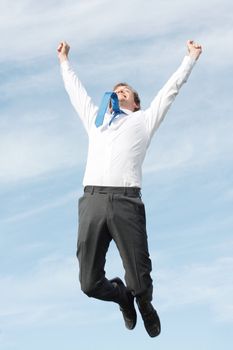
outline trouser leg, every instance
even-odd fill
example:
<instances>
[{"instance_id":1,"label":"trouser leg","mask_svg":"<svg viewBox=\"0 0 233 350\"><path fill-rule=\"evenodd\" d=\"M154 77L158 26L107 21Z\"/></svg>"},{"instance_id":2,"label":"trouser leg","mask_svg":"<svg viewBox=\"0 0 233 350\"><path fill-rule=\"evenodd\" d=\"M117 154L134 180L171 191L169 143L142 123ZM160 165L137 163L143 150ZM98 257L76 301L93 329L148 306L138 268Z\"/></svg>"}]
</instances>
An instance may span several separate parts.
<instances>
[{"instance_id":1,"label":"trouser leg","mask_svg":"<svg viewBox=\"0 0 233 350\"><path fill-rule=\"evenodd\" d=\"M122 195L114 195L112 202L112 213L111 220L109 220L109 225L111 233L120 253L125 271L125 278L127 286L137 298L151 301L153 289L150 273L152 268L149 255L146 228L146 222L144 205L140 198L130 197Z\"/></svg>"},{"instance_id":2,"label":"trouser leg","mask_svg":"<svg viewBox=\"0 0 233 350\"><path fill-rule=\"evenodd\" d=\"M79 277L82 291L90 297L94 297L98 299L109 301L120 302L119 290L105 277L105 272L104 268L106 259L106 254L112 237L110 236L106 222L107 202L107 195L95 194L86 193L79 201L79 225L78 234L77 255L79 262Z\"/></svg>"}]
</instances>

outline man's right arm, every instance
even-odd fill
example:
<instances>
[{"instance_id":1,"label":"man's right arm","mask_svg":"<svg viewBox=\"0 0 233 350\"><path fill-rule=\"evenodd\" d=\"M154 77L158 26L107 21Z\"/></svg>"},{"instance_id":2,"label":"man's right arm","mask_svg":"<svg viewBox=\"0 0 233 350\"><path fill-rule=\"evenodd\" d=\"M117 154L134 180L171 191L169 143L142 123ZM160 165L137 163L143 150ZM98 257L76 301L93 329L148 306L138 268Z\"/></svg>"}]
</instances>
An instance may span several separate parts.
<instances>
[{"instance_id":1,"label":"man's right arm","mask_svg":"<svg viewBox=\"0 0 233 350\"><path fill-rule=\"evenodd\" d=\"M88 131L96 116L98 109L93 103L91 99L88 95L85 89L73 70L72 69L69 62L68 56L70 48L68 44L64 41L59 44L57 50L59 59L61 67L61 71L65 87L66 90L70 98L72 104L75 109L80 117L88 133Z\"/></svg>"}]
</instances>

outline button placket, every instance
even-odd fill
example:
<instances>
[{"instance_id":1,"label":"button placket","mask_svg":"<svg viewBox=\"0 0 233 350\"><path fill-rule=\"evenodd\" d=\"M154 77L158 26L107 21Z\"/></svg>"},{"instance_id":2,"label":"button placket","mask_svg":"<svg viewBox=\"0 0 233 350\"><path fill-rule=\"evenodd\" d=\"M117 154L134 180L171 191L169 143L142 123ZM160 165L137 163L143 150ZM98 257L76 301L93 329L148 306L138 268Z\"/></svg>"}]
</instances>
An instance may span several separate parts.
<instances>
[{"instance_id":1,"label":"button placket","mask_svg":"<svg viewBox=\"0 0 233 350\"><path fill-rule=\"evenodd\" d=\"M109 178L111 163L112 150L111 139L110 133L108 131L108 134L106 136L106 140L107 140L105 149L104 172L104 182L109 182Z\"/></svg>"}]
</instances>

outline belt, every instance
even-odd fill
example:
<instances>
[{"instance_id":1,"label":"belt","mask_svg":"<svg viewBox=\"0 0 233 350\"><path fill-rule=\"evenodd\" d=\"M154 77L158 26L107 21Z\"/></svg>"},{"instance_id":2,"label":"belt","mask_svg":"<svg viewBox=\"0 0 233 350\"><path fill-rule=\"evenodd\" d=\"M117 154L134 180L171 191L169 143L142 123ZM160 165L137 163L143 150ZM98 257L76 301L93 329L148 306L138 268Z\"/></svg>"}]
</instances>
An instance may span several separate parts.
<instances>
[{"instance_id":1,"label":"belt","mask_svg":"<svg viewBox=\"0 0 233 350\"><path fill-rule=\"evenodd\" d=\"M85 186L84 188L84 192L88 192L92 194L95 193L100 193L105 194L112 193L125 195L141 197L141 189L138 187L122 187L104 186Z\"/></svg>"}]
</instances>

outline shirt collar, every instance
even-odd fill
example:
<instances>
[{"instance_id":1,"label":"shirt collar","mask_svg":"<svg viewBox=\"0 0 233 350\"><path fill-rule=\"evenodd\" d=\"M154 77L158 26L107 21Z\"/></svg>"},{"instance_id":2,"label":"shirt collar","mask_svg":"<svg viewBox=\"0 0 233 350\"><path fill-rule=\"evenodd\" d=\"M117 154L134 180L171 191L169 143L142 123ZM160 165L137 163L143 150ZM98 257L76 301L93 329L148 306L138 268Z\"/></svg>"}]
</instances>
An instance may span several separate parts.
<instances>
[{"instance_id":1,"label":"shirt collar","mask_svg":"<svg viewBox=\"0 0 233 350\"><path fill-rule=\"evenodd\" d=\"M123 108L121 108L122 112L123 111L128 115L134 112L131 112L133 111Z\"/></svg>"}]
</instances>

